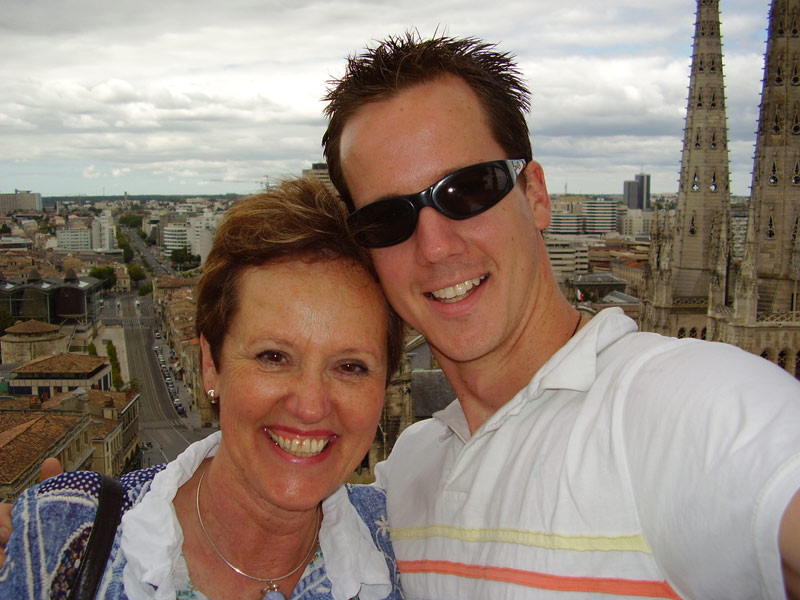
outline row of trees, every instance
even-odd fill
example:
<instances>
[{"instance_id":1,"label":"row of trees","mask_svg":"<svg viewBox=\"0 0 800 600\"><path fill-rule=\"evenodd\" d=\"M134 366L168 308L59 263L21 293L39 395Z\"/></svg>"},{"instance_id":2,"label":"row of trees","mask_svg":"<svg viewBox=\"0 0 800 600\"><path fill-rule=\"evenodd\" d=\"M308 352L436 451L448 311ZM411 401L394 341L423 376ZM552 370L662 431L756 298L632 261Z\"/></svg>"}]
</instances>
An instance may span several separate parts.
<instances>
[{"instance_id":1,"label":"row of trees","mask_svg":"<svg viewBox=\"0 0 800 600\"><path fill-rule=\"evenodd\" d=\"M94 267L89 272L89 276L96 278L102 281L102 286L105 291L113 288L117 281L117 277L116 272L113 266L104 266L102 267ZM135 285L146 278L146 274L143 268L134 262L130 262L127 267L128 274Z\"/></svg>"}]
</instances>

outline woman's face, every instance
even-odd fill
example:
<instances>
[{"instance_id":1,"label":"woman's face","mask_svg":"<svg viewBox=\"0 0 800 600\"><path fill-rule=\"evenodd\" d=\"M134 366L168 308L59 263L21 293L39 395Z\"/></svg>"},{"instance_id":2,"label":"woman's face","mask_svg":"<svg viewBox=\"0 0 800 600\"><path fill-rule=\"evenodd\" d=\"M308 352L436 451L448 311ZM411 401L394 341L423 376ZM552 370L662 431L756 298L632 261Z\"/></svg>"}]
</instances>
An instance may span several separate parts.
<instances>
[{"instance_id":1,"label":"woman's face","mask_svg":"<svg viewBox=\"0 0 800 600\"><path fill-rule=\"evenodd\" d=\"M233 476L269 503L289 509L306 509L332 493L358 465L372 443L383 405L386 374L387 310L385 301L376 283L359 267L342 260L307 263L299 260L243 270L238 285L239 308L223 341L218 369L213 364L209 347L202 337L205 387L214 389L220 398L220 424L224 440L217 456L231 460Z\"/></svg>"}]
</instances>

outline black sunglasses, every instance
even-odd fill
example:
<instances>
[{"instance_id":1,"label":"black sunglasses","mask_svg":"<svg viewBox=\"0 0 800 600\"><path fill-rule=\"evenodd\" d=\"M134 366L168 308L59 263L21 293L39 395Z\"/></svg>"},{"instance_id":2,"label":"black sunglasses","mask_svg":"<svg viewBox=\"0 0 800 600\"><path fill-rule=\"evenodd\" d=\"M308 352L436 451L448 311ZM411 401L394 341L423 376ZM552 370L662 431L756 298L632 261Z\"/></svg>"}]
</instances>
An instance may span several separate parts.
<instances>
[{"instance_id":1,"label":"black sunglasses","mask_svg":"<svg viewBox=\"0 0 800 600\"><path fill-rule=\"evenodd\" d=\"M468 166L450 173L430 187L415 194L388 198L368 204L352 213L348 219L348 224L356 240L360 245L370 248L385 247L401 243L411 237L416 227L419 213L423 207L432 207L450 219L463 220L477 215L494 206L512 190L526 163L524 159L490 161Z\"/></svg>"}]
</instances>

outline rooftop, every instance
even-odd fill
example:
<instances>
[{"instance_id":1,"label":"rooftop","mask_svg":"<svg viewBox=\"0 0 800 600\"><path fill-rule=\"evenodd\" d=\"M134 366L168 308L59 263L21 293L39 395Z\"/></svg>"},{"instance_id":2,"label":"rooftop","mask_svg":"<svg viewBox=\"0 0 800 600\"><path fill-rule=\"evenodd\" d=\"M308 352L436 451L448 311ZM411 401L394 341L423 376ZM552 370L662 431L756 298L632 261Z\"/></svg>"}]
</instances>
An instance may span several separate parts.
<instances>
[{"instance_id":1,"label":"rooftop","mask_svg":"<svg viewBox=\"0 0 800 600\"><path fill-rule=\"evenodd\" d=\"M48 333L58 331L60 330L60 326L46 323L44 322L31 319L25 322L19 321L14 325L6 329L6 333L23 334Z\"/></svg>"},{"instance_id":2,"label":"rooftop","mask_svg":"<svg viewBox=\"0 0 800 600\"><path fill-rule=\"evenodd\" d=\"M30 374L38 374L85 373L90 373L106 364L106 359L103 357L69 353L63 353L55 355L45 355L32 360L25 364L12 370L19 375Z\"/></svg>"},{"instance_id":3,"label":"rooftop","mask_svg":"<svg viewBox=\"0 0 800 600\"><path fill-rule=\"evenodd\" d=\"M79 413L72 414L45 412L11 412L1 411L0 416L0 454L3 458L0 462L0 482L10 482L37 461L58 440L78 424L82 417Z\"/></svg>"}]
</instances>

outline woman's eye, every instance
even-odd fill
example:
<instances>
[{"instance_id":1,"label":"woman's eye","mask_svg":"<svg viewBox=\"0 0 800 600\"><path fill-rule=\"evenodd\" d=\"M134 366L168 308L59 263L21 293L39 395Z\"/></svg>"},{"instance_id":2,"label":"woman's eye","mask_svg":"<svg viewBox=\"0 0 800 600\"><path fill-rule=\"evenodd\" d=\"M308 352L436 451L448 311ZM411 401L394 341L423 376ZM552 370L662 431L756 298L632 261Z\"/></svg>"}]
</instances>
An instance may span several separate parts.
<instances>
[{"instance_id":1,"label":"woman's eye","mask_svg":"<svg viewBox=\"0 0 800 600\"><path fill-rule=\"evenodd\" d=\"M368 368L364 364L356 362L347 362L340 365L340 369L346 373L355 374L364 374L368 373Z\"/></svg>"},{"instance_id":2,"label":"woman's eye","mask_svg":"<svg viewBox=\"0 0 800 600\"><path fill-rule=\"evenodd\" d=\"M284 354L278 351L270 350L266 350L268 351L261 352L258 356L259 359L265 362L273 364L277 364L285 362L286 358Z\"/></svg>"}]
</instances>

